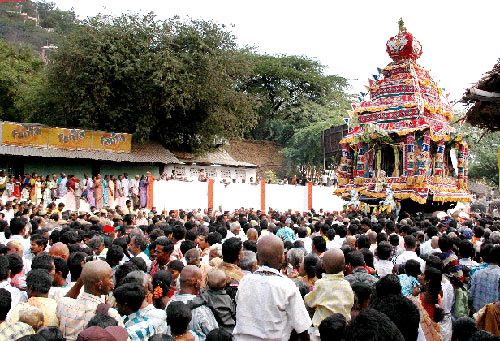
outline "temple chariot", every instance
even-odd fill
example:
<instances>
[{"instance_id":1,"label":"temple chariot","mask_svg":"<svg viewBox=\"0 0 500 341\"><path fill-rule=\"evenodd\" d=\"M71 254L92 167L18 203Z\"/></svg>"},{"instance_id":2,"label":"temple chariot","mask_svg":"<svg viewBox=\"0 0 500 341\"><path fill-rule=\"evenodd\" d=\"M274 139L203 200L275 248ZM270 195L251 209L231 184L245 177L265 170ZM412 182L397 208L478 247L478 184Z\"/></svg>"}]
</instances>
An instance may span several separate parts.
<instances>
[{"instance_id":1,"label":"temple chariot","mask_svg":"<svg viewBox=\"0 0 500 341\"><path fill-rule=\"evenodd\" d=\"M367 86L369 98L361 97L360 101L352 104L352 111L349 112L351 124L349 133L340 142L342 149L341 164L338 171L339 185L335 192L349 201L348 205L350 209L366 209L369 204L379 210L390 211L401 204L434 206L472 200L467 188L468 145L450 124L454 115L453 110L442 90L431 77L428 71L415 62L422 55L422 46L405 27L400 19L398 34L387 41L386 48L392 62L382 69Z\"/></svg>"}]
</instances>

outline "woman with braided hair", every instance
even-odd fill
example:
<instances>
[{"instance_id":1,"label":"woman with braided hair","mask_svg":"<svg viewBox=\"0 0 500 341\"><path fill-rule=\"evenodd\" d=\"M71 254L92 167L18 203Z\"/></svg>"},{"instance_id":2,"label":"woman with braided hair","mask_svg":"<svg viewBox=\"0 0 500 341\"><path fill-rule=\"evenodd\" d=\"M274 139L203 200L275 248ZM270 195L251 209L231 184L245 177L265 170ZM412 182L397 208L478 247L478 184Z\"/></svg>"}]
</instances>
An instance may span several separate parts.
<instances>
[{"instance_id":1,"label":"woman with braided hair","mask_svg":"<svg viewBox=\"0 0 500 341\"><path fill-rule=\"evenodd\" d=\"M170 290L170 286L172 281L172 275L169 271L161 270L154 274L153 279L153 304L155 308L164 310L169 300L168 295Z\"/></svg>"}]
</instances>

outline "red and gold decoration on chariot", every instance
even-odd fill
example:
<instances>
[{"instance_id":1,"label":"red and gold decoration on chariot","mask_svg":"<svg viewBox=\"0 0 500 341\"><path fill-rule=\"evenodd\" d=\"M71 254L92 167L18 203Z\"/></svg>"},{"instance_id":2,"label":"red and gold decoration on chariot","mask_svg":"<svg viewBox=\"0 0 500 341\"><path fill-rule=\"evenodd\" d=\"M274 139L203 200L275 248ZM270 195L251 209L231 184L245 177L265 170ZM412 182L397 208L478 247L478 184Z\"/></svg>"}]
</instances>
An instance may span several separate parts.
<instances>
[{"instance_id":1,"label":"red and gold decoration on chariot","mask_svg":"<svg viewBox=\"0 0 500 341\"><path fill-rule=\"evenodd\" d=\"M360 101L351 105L353 110L348 112L352 122L359 122L340 143L342 147L342 157L339 172L339 186L335 193L349 198L354 190L360 195L385 200L387 196L387 187L395 199L410 199L422 204L428 201L445 202L470 201L471 196L467 189L468 169L468 146L461 136L455 136L455 129L449 124L453 117L453 110L442 90L430 76L428 71L415 62L422 55L422 46L406 29L401 19L399 33L386 43L387 51L393 61L370 80L367 87L370 99L364 100L365 94L361 94Z\"/></svg>"}]
</instances>

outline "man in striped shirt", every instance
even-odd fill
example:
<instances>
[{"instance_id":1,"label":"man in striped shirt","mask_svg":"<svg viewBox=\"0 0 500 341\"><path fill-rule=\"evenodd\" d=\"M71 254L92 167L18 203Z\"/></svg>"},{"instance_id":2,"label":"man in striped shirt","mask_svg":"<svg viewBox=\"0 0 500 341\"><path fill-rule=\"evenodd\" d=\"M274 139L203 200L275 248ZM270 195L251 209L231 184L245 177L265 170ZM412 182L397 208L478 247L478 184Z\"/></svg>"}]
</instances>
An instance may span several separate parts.
<instances>
[{"instance_id":1,"label":"man in striped shirt","mask_svg":"<svg viewBox=\"0 0 500 341\"><path fill-rule=\"evenodd\" d=\"M144 287L134 283L125 283L116 288L113 293L116 300L118 312L123 316L125 316L123 322L129 336L129 339L133 341L138 340L148 340L151 336L155 334L155 329L146 316L141 315L139 310L145 298L145 292Z\"/></svg>"}]
</instances>

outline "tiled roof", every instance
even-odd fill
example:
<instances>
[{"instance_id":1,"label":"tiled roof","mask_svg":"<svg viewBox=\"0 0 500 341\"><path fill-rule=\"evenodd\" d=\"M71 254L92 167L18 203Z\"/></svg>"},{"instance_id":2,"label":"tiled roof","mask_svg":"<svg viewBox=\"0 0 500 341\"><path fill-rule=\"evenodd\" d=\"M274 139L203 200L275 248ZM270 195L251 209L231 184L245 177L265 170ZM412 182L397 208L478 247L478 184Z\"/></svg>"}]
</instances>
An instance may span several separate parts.
<instances>
[{"instance_id":1,"label":"tiled roof","mask_svg":"<svg viewBox=\"0 0 500 341\"><path fill-rule=\"evenodd\" d=\"M147 163L162 163L166 164L173 163L179 163L179 161L171 152L160 145L151 143L141 145L137 144L133 144L131 153L122 153L88 150L72 150L54 149L30 147L23 147L4 145L0 145L0 155L32 156L36 157L57 158L72 158L87 159L120 162Z\"/></svg>"},{"instance_id":2,"label":"tiled roof","mask_svg":"<svg viewBox=\"0 0 500 341\"><path fill-rule=\"evenodd\" d=\"M470 192L481 194L485 194L490 192L490 188L486 185L482 183L475 181L469 181L468 184L468 188Z\"/></svg>"},{"instance_id":3,"label":"tiled roof","mask_svg":"<svg viewBox=\"0 0 500 341\"><path fill-rule=\"evenodd\" d=\"M237 161L224 149L218 149L214 151L207 154L200 155L196 155L188 153L174 152L176 157L181 161L186 162L192 163L193 162L207 164L216 164L228 166L254 167L257 167L254 164L246 162L241 161Z\"/></svg>"}]
</instances>

